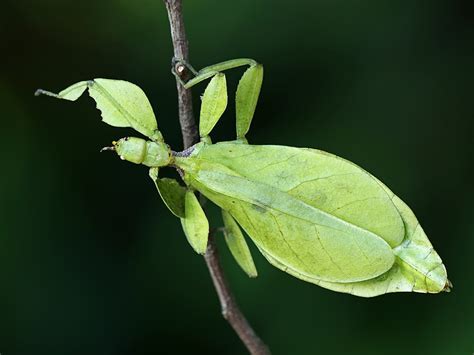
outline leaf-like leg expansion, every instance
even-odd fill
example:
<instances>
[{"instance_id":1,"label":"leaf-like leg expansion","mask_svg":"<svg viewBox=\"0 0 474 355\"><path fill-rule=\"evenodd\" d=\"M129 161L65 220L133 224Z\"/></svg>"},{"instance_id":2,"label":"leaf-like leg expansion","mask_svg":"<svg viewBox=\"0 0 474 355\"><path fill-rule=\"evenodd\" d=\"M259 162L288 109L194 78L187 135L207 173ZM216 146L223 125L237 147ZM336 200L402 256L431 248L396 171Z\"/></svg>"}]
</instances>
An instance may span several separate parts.
<instances>
[{"instance_id":1,"label":"leaf-like leg expansion","mask_svg":"<svg viewBox=\"0 0 474 355\"><path fill-rule=\"evenodd\" d=\"M224 223L224 234L226 242L234 258L239 265L249 277L257 277L257 271L253 259L246 241L242 233L240 228L237 223L230 214L226 211L222 209L222 215Z\"/></svg>"},{"instance_id":2,"label":"leaf-like leg expansion","mask_svg":"<svg viewBox=\"0 0 474 355\"><path fill-rule=\"evenodd\" d=\"M158 178L158 168L151 168L149 172L149 176L153 181L163 201L170 211L177 217L181 218L185 218L185 200L186 188L180 185L176 180L168 178Z\"/></svg>"},{"instance_id":3,"label":"leaf-like leg expansion","mask_svg":"<svg viewBox=\"0 0 474 355\"><path fill-rule=\"evenodd\" d=\"M35 95L39 95L43 94L57 98L71 101L75 101L88 89L91 97L96 101L97 107L101 112L102 120L109 125L116 127L130 127L150 138L151 140L163 142L162 136L158 129L156 119L152 108L147 97L141 88L127 81L106 79L97 78L99 79L78 82L63 90L57 94L40 89L36 91Z\"/></svg>"},{"instance_id":4,"label":"leaf-like leg expansion","mask_svg":"<svg viewBox=\"0 0 474 355\"><path fill-rule=\"evenodd\" d=\"M245 141L245 136L249 129L255 111L263 80L263 66L259 64L248 68L240 80L239 83L236 94L236 125L237 139L240 140Z\"/></svg>"},{"instance_id":5,"label":"leaf-like leg expansion","mask_svg":"<svg viewBox=\"0 0 474 355\"><path fill-rule=\"evenodd\" d=\"M205 254L207 246L209 230L209 224L206 216L200 204L193 191L189 190L185 192L185 217L180 219L185 234L189 243L196 252L200 254Z\"/></svg>"},{"instance_id":6,"label":"leaf-like leg expansion","mask_svg":"<svg viewBox=\"0 0 474 355\"><path fill-rule=\"evenodd\" d=\"M209 134L226 109L227 103L227 94L226 79L224 74L218 72L209 83L202 97L200 116L199 129L200 137L203 138Z\"/></svg>"}]
</instances>

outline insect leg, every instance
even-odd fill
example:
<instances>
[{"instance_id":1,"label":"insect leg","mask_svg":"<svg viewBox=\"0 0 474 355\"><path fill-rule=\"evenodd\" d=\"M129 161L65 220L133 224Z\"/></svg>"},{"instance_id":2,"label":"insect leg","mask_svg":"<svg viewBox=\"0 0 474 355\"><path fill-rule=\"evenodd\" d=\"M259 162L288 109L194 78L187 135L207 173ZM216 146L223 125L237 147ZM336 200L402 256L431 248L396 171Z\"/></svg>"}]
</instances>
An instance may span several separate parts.
<instances>
[{"instance_id":1,"label":"insect leg","mask_svg":"<svg viewBox=\"0 0 474 355\"><path fill-rule=\"evenodd\" d=\"M182 85L186 88L190 88L195 85L213 76L218 73L226 70L248 65L248 66L252 67L258 64L255 60L248 58L240 58L226 61L209 66L202 69L197 72L190 64L185 61L181 60L173 60L172 72L178 79ZM183 82L176 70L179 69L179 65L182 65L183 69L186 68L192 72L195 76L191 79L186 82Z\"/></svg>"}]
</instances>

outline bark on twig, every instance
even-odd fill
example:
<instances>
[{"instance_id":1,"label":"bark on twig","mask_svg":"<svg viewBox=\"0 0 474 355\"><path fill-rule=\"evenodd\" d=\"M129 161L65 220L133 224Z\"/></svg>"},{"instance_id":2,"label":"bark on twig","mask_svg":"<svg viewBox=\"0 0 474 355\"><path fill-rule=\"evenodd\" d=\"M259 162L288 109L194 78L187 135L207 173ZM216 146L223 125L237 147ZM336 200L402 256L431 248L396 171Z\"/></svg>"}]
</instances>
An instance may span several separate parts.
<instances>
[{"instance_id":1,"label":"bark on twig","mask_svg":"<svg viewBox=\"0 0 474 355\"><path fill-rule=\"evenodd\" d=\"M238 335L250 353L254 355L270 355L270 351L267 347L254 331L240 310L230 289L222 268L218 255L217 248L213 235L210 235L207 250L205 256L205 260L218 295L223 316L230 324ZM174 51L174 59L183 60L189 63L189 49L184 27L182 11L182 0L164 0L168 14ZM179 108L179 118L183 139L184 149L188 148L199 140L199 136L193 114L191 91L183 87L177 79L178 102ZM176 73L186 80L188 74L185 68L174 68Z\"/></svg>"},{"instance_id":2,"label":"bark on twig","mask_svg":"<svg viewBox=\"0 0 474 355\"><path fill-rule=\"evenodd\" d=\"M171 34L174 52L174 59L183 60L189 63L189 49L185 31L182 13L182 0L164 0L167 10L170 24ZM178 104L179 112L179 118L183 139L184 149L188 148L192 145L198 142L199 137L193 114L192 105L192 99L191 90L184 88L177 79ZM186 70L176 70L178 68L174 68L176 73L185 79L188 74ZM173 60L173 65L175 65Z\"/></svg>"},{"instance_id":3,"label":"bark on twig","mask_svg":"<svg viewBox=\"0 0 474 355\"><path fill-rule=\"evenodd\" d=\"M205 259L220 301L222 314L224 318L228 321L247 348L250 354L259 355L270 355L270 351L266 345L255 332L239 308L230 289L219 260L218 252L214 237L210 234L207 250L205 255Z\"/></svg>"}]
</instances>

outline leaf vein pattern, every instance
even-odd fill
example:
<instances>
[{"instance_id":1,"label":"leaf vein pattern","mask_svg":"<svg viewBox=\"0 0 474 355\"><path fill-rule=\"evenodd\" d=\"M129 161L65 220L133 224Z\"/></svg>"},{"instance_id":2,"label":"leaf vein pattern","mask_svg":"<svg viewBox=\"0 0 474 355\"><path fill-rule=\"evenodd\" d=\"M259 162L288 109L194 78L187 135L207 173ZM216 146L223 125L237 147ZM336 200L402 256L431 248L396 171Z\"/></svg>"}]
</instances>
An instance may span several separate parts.
<instances>
[{"instance_id":1,"label":"leaf vein pattern","mask_svg":"<svg viewBox=\"0 0 474 355\"><path fill-rule=\"evenodd\" d=\"M297 259L298 259L301 264L307 266L305 261L301 259L297 252L292 248L290 243L286 240L286 238L283 233L281 229L281 227L275 215L272 214L274 213L268 213L271 215L275 222L279 232L283 240L288 247L293 253Z\"/></svg>"},{"instance_id":2,"label":"leaf vein pattern","mask_svg":"<svg viewBox=\"0 0 474 355\"><path fill-rule=\"evenodd\" d=\"M286 191L286 192L290 192L296 189L300 186L306 183L315 181L322 180L338 176L353 175L362 174L359 172L352 172L350 173L333 174L329 175L315 178L313 178L306 180L300 182Z\"/></svg>"},{"instance_id":3,"label":"leaf vein pattern","mask_svg":"<svg viewBox=\"0 0 474 355\"><path fill-rule=\"evenodd\" d=\"M325 247L320 237L320 235L318 229L313 225L314 230L318 241L321 246L322 250L327 254L330 260L339 270L343 275L347 277L346 273L343 270L338 263L335 262L335 261Z\"/></svg>"},{"instance_id":4,"label":"leaf vein pattern","mask_svg":"<svg viewBox=\"0 0 474 355\"><path fill-rule=\"evenodd\" d=\"M329 212L329 213L333 214L332 213L349 206L356 203L361 202L367 201L373 199L380 199L380 197L374 196L372 197L370 197L362 199L356 200L349 202L348 203L338 207Z\"/></svg>"}]
</instances>

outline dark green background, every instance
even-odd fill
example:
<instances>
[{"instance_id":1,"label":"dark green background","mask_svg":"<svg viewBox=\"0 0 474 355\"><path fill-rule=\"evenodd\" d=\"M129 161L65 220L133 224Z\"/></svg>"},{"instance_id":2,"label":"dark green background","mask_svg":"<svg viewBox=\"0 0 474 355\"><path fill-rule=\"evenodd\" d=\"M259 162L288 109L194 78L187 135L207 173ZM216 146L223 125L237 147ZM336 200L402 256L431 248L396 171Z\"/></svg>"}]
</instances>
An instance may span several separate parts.
<instances>
[{"instance_id":1,"label":"dark green background","mask_svg":"<svg viewBox=\"0 0 474 355\"><path fill-rule=\"evenodd\" d=\"M185 15L193 65L197 68L226 59L244 56L256 58L265 65L265 77L259 107L248 139L254 144L268 143L320 148L352 160L380 178L412 207L446 265L455 289L449 295L391 294L369 300L332 292L298 280L272 267L253 249L260 277L249 280L235 264L219 239L223 263L241 307L276 355L325 354L472 354L474 350L474 292L473 279L474 219L472 175L473 158L474 2L455 0L410 0L372 1L338 0L296 1L269 0L211 1L185 0ZM179 221L165 209L143 167L124 163L109 154L98 154L99 148L130 132L102 124L91 99L85 97L75 104L32 95L37 86L57 91L77 81L97 77L126 79L140 85L149 96L167 142L177 151L182 147L177 116L175 82L170 73L171 46L166 14L161 0L117 1L2 0L0 20L1 44L0 101L1 105L0 230L0 349L1 355L124 354L245 354L243 346L220 315L216 296L202 258L193 253L182 233ZM214 141L233 139L233 103L213 134ZM228 74L232 97L241 70ZM220 223L216 209L211 209L211 222L215 227ZM196 109L203 85L194 89Z\"/></svg>"}]
</instances>

